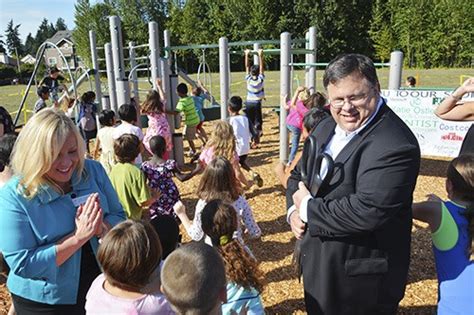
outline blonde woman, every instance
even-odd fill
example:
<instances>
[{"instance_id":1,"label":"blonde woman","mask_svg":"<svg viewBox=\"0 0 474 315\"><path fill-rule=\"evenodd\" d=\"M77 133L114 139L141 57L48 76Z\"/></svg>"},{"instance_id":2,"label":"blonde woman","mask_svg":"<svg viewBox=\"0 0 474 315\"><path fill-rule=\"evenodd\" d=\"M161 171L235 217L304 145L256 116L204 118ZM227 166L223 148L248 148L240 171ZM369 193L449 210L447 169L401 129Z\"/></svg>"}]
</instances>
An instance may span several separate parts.
<instances>
[{"instance_id":1,"label":"blonde woman","mask_svg":"<svg viewBox=\"0 0 474 315\"><path fill-rule=\"evenodd\" d=\"M74 123L63 113L54 109L44 109L30 119L21 132L13 151L11 162L14 176L0 192L0 203L2 207L0 214L0 247L11 270L7 282L17 314L84 314L85 295L93 280L100 272L94 253L98 244L98 238L105 234L112 226L125 219L125 215L111 184L102 166L96 161L84 160L85 144Z\"/></svg>"},{"instance_id":2,"label":"blonde woman","mask_svg":"<svg viewBox=\"0 0 474 315\"><path fill-rule=\"evenodd\" d=\"M215 157L220 156L224 157L231 162L237 178L241 185L245 188L250 188L253 182L249 180L247 180L240 167L239 162L239 157L237 153L234 132L232 126L227 121L219 120L214 123L210 137L205 147L199 157L199 161L196 167L191 174L191 176L202 173L206 167Z\"/></svg>"}]
</instances>

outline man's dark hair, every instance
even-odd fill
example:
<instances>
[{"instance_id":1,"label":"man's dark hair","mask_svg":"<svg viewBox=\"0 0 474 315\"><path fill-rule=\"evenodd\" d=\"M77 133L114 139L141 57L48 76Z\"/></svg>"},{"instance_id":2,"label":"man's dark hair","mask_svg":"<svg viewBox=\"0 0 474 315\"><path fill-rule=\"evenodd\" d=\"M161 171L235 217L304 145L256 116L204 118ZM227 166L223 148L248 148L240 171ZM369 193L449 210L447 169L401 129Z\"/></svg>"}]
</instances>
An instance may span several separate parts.
<instances>
[{"instance_id":1,"label":"man's dark hair","mask_svg":"<svg viewBox=\"0 0 474 315\"><path fill-rule=\"evenodd\" d=\"M37 90L37 95L42 98L44 94L49 93L49 87L45 86L40 86Z\"/></svg>"},{"instance_id":2,"label":"man's dark hair","mask_svg":"<svg viewBox=\"0 0 474 315\"><path fill-rule=\"evenodd\" d=\"M108 109L104 109L98 114L100 124L104 126L113 126L113 122L115 114L113 110Z\"/></svg>"},{"instance_id":3,"label":"man's dark hair","mask_svg":"<svg viewBox=\"0 0 474 315\"><path fill-rule=\"evenodd\" d=\"M188 88L186 84L184 83L180 83L177 87L177 91L178 93L183 95L187 95L188 91Z\"/></svg>"},{"instance_id":4,"label":"man's dark hair","mask_svg":"<svg viewBox=\"0 0 474 315\"><path fill-rule=\"evenodd\" d=\"M233 96L229 99L228 106L231 112L236 113L238 113L242 108L242 104L243 102L241 97L237 96Z\"/></svg>"},{"instance_id":5,"label":"man's dark hair","mask_svg":"<svg viewBox=\"0 0 474 315\"><path fill-rule=\"evenodd\" d=\"M371 59L361 54L342 54L333 59L326 68L323 78L323 84L326 89L329 84L335 84L340 80L354 73L358 74L363 78L364 78L374 87L379 85L379 83L375 67Z\"/></svg>"},{"instance_id":6,"label":"man's dark hair","mask_svg":"<svg viewBox=\"0 0 474 315\"><path fill-rule=\"evenodd\" d=\"M136 121L137 119L137 111L135 107L131 105L127 104L123 104L125 105L121 105L118 112L119 116L120 119L130 123Z\"/></svg>"},{"instance_id":7,"label":"man's dark hair","mask_svg":"<svg viewBox=\"0 0 474 315\"><path fill-rule=\"evenodd\" d=\"M124 134L114 141L114 152L119 163L132 163L137 157L140 153L140 141L138 137L132 134Z\"/></svg>"}]
</instances>

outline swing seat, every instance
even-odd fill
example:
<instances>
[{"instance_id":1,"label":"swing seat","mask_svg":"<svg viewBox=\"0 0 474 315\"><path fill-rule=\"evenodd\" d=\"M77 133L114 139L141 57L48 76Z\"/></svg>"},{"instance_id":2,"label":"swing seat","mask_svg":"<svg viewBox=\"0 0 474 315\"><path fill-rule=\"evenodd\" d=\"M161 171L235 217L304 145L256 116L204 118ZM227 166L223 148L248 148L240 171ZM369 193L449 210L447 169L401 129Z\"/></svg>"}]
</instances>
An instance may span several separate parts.
<instances>
[{"instance_id":1,"label":"swing seat","mask_svg":"<svg viewBox=\"0 0 474 315\"><path fill-rule=\"evenodd\" d=\"M220 106L210 106L212 107L203 108L202 110L205 117L205 121L211 121L220 119Z\"/></svg>"}]
</instances>

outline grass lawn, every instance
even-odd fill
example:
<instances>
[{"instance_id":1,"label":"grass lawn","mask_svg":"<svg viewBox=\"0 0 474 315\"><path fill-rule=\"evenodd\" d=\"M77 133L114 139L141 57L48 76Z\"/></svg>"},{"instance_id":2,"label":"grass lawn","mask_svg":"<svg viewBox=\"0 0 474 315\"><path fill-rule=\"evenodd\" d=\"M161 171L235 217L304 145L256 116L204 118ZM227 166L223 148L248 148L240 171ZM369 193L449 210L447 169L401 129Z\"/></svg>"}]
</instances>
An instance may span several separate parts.
<instances>
[{"instance_id":1,"label":"grass lawn","mask_svg":"<svg viewBox=\"0 0 474 315\"><path fill-rule=\"evenodd\" d=\"M417 87L422 88L454 88L460 84L461 80L465 80L467 76L474 76L474 69L407 69L403 71L402 76L403 79L410 75L416 77L418 82ZM4 86L0 87L0 105L5 107L14 117L21 101L22 96L26 89L26 85L18 85L14 86ZM266 100L263 106L277 106L279 103L280 75L280 71L267 71L265 84ZM243 80L244 76L243 72L231 73L231 95L239 95L245 98L246 92L246 86ZM219 73L215 73L207 77L207 85L218 102L220 93L219 84ZM382 89L387 88L388 84L389 68L378 69L378 75ZM28 110L32 110L34 104L37 98L35 88L31 88L26 103ZM304 70L294 71L293 82L293 86L304 84ZM317 69L317 90L323 90L322 81L323 69ZM86 82L78 88L78 96L90 88L89 82ZM151 88L150 84L140 82L140 89L146 89ZM145 96L145 92L140 92L140 97L142 101ZM205 77L201 77L201 80L206 83ZM104 86L106 86L106 80L103 78ZM196 78L196 75L191 75L192 78ZM22 117L20 123L25 119ZM28 112L28 116L32 114Z\"/></svg>"}]
</instances>

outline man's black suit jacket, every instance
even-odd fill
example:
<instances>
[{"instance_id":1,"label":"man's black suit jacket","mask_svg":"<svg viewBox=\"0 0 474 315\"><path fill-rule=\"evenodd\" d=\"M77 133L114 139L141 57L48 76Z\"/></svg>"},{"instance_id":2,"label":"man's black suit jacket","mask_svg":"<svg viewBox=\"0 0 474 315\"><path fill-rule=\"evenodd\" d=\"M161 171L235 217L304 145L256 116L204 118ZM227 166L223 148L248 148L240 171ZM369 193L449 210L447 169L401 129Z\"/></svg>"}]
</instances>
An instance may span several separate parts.
<instances>
[{"instance_id":1,"label":"man's black suit jacket","mask_svg":"<svg viewBox=\"0 0 474 315\"><path fill-rule=\"evenodd\" d=\"M418 143L414 135L406 125L385 103L371 122L344 147L335 160L334 175L329 183L319 189L317 196L308 202L308 219L307 230L302 241L301 257L306 307L309 314L373 314L394 313L404 294L409 264L411 233L411 214L412 194L415 186L420 164L420 152ZM318 141L321 153L332 137L336 124L331 117L322 121L313 132ZM287 199L287 209L293 204L292 195L298 188L300 178L299 165L293 172L288 182Z\"/></svg>"}]
</instances>

